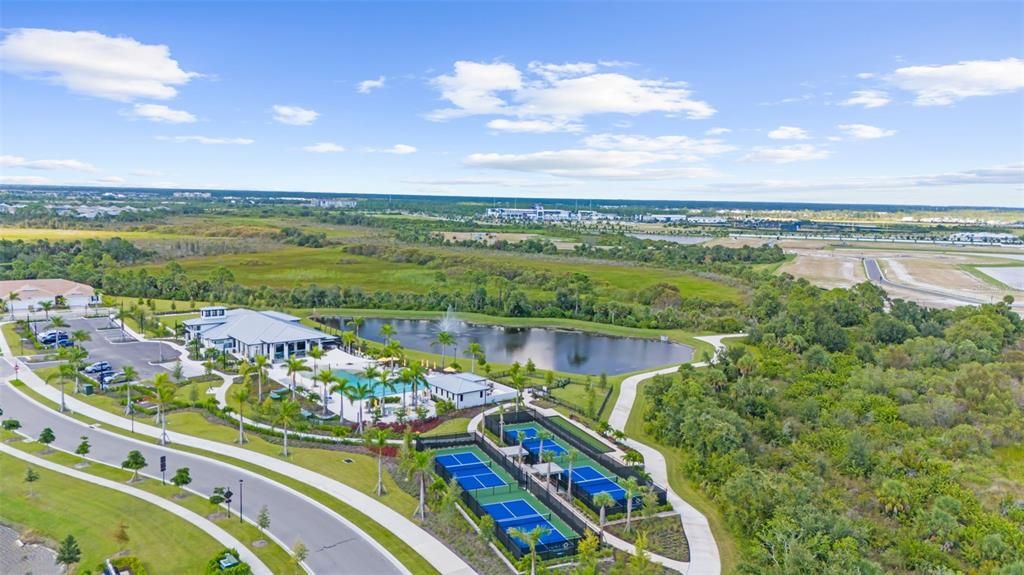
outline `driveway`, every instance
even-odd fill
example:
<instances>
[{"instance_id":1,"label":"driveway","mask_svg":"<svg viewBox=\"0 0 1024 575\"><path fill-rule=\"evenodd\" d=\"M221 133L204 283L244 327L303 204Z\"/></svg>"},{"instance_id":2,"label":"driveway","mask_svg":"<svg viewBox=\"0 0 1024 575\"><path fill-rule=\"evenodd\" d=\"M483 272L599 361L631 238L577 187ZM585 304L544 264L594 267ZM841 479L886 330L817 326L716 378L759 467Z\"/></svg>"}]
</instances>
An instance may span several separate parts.
<instances>
[{"instance_id":1,"label":"driveway","mask_svg":"<svg viewBox=\"0 0 1024 575\"><path fill-rule=\"evenodd\" d=\"M132 365L138 373L140 381L150 379L159 372L165 372L172 368L180 353L170 345L160 342L135 340L130 334L123 338L121 329L111 327L115 324L104 318L68 319L69 331L81 329L90 333L91 341L84 342L83 347L90 352L88 362L108 361L118 372L126 365Z\"/></svg>"}]
</instances>

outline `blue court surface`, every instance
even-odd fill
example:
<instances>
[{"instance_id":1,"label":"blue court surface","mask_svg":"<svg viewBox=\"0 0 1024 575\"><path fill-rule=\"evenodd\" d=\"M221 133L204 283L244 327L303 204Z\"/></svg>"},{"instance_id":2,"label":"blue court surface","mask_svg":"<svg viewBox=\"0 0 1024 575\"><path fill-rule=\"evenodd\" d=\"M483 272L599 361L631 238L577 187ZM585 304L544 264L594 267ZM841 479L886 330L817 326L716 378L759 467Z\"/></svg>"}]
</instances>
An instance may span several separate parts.
<instances>
[{"instance_id":1,"label":"blue court surface","mask_svg":"<svg viewBox=\"0 0 1024 575\"><path fill-rule=\"evenodd\" d=\"M519 442L522 435L522 447L535 457L539 457L542 450L557 457L566 454L567 450L553 439L549 439L543 440L538 438L538 431L533 428L525 428L517 430L506 430L506 441L514 444Z\"/></svg>"},{"instance_id":2,"label":"blue court surface","mask_svg":"<svg viewBox=\"0 0 1024 575\"><path fill-rule=\"evenodd\" d=\"M492 470L489 463L485 463L475 454L470 452L447 454L438 456L436 460L465 490L469 491L479 489L498 487L507 485L505 481Z\"/></svg>"},{"instance_id":3,"label":"blue court surface","mask_svg":"<svg viewBox=\"0 0 1024 575\"><path fill-rule=\"evenodd\" d=\"M626 497L625 490L612 480L593 467L589 466L581 466L572 470L572 475L573 483L591 496L595 496L600 493L605 492L618 502L624 501ZM563 471L563 476L567 476L568 471Z\"/></svg>"},{"instance_id":4,"label":"blue court surface","mask_svg":"<svg viewBox=\"0 0 1024 575\"><path fill-rule=\"evenodd\" d=\"M520 499L485 505L484 509L494 518L496 524L500 526L506 532L513 527L525 531L530 531L539 526L547 530L537 544L542 545L558 544L567 540L550 522L547 515L541 514L527 501ZM529 548L527 542L514 538L519 547L524 550Z\"/></svg>"}]
</instances>

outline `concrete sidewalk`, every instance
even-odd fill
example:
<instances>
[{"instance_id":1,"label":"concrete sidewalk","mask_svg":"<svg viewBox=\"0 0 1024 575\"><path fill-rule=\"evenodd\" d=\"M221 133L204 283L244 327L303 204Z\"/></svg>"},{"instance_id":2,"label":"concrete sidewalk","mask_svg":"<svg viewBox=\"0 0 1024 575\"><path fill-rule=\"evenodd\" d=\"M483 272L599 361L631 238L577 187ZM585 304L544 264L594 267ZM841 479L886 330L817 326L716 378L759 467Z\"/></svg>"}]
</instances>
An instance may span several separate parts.
<instances>
[{"instance_id":1,"label":"concrete sidewalk","mask_svg":"<svg viewBox=\"0 0 1024 575\"><path fill-rule=\"evenodd\" d=\"M635 440L626 438L625 444L644 455L645 469L655 482L666 488L669 503L680 515L690 550L690 560L688 568L685 572L689 575L719 575L721 571L721 560L715 540L706 517L672 490L669 480L666 460L660 451ZM612 428L621 430L625 428L634 404L640 383L653 377L678 372L678 366L631 376L621 383L618 397L607 422ZM715 358L725 347L722 341L727 338L742 337L746 335L742 333L699 337L695 338L715 346ZM693 367L707 367L707 362L698 362Z\"/></svg>"},{"instance_id":2,"label":"concrete sidewalk","mask_svg":"<svg viewBox=\"0 0 1024 575\"><path fill-rule=\"evenodd\" d=\"M0 452L17 458L32 464L33 466L46 469L141 499L181 518L207 533L225 547L237 549L241 559L251 567L253 573L257 575L272 575L271 570L243 543L211 521L185 508L175 504L164 498L140 489L82 472L21 451L10 446L0 443Z\"/></svg>"}]
</instances>

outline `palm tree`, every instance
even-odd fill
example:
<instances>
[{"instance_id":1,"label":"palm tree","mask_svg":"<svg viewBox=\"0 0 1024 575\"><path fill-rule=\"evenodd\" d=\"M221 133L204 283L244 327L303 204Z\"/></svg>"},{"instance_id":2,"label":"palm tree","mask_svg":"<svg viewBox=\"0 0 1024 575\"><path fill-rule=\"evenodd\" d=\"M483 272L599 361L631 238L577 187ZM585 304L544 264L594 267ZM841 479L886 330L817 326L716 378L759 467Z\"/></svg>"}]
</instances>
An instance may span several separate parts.
<instances>
[{"instance_id":1,"label":"palm tree","mask_svg":"<svg viewBox=\"0 0 1024 575\"><path fill-rule=\"evenodd\" d=\"M413 405L416 406L418 402L417 393L419 385L426 385L426 369L422 362L418 361L412 361L403 371L404 376L407 380L407 384L411 385L413 397Z\"/></svg>"},{"instance_id":2,"label":"palm tree","mask_svg":"<svg viewBox=\"0 0 1024 575\"><path fill-rule=\"evenodd\" d=\"M443 369L445 366L446 348L455 344L455 339L453 333L446 331L439 331L433 344L441 346L441 365Z\"/></svg>"},{"instance_id":3,"label":"palm tree","mask_svg":"<svg viewBox=\"0 0 1024 575\"><path fill-rule=\"evenodd\" d=\"M353 317L348 323L353 326L354 330L355 337L358 341L359 328L364 324L365 319L360 317Z\"/></svg>"},{"instance_id":4,"label":"palm tree","mask_svg":"<svg viewBox=\"0 0 1024 575\"><path fill-rule=\"evenodd\" d=\"M312 358L314 362L313 365L312 373L316 374L318 371L318 360L322 359L324 355L324 351L322 347L318 346L314 346L308 351L307 355Z\"/></svg>"},{"instance_id":5,"label":"palm tree","mask_svg":"<svg viewBox=\"0 0 1024 575\"><path fill-rule=\"evenodd\" d=\"M359 400L358 417L357 425L360 435L363 430L363 402L371 396L373 391L371 386L364 382L360 381L354 385L349 386L347 390L348 397L353 403Z\"/></svg>"},{"instance_id":6,"label":"palm tree","mask_svg":"<svg viewBox=\"0 0 1024 575\"><path fill-rule=\"evenodd\" d=\"M158 419L161 425L161 436L160 441L161 445L165 445L168 441L166 430L166 410L168 405L174 400L175 388L169 376L166 372L161 372L154 375L153 382L157 392L155 398L158 408Z\"/></svg>"},{"instance_id":7,"label":"palm tree","mask_svg":"<svg viewBox=\"0 0 1024 575\"><path fill-rule=\"evenodd\" d=\"M407 480L412 480L414 476L418 479L419 489L419 505L414 513L419 515L421 520L425 518L426 480L430 473L433 466L433 452L425 450L423 451L412 451L402 462L402 467L407 471Z\"/></svg>"},{"instance_id":8,"label":"palm tree","mask_svg":"<svg viewBox=\"0 0 1024 575\"><path fill-rule=\"evenodd\" d=\"M631 515L633 504L633 498L640 492L640 488L635 477L629 477L623 486L625 493L627 507L626 524L627 533L631 531Z\"/></svg>"},{"instance_id":9,"label":"palm tree","mask_svg":"<svg viewBox=\"0 0 1024 575\"><path fill-rule=\"evenodd\" d=\"M116 318L120 321L120 325L122 337L122 341L123 340L127 339L125 324L125 320L131 317L131 312L125 310L122 306L117 313ZM199 339L197 336L194 341L199 343ZM198 356L198 351L196 355Z\"/></svg>"},{"instance_id":10,"label":"palm tree","mask_svg":"<svg viewBox=\"0 0 1024 575\"><path fill-rule=\"evenodd\" d=\"M286 459L289 456L288 451L288 426L296 421L301 413L301 407L297 402L285 399L278 404L272 414L272 420L274 425L282 426L284 435L283 448L283 454Z\"/></svg>"},{"instance_id":11,"label":"palm tree","mask_svg":"<svg viewBox=\"0 0 1024 575\"><path fill-rule=\"evenodd\" d=\"M572 502L573 498L572 494L573 478L573 467L579 456L579 451L573 447L569 447L563 459L563 463L567 463L568 477L567 491L566 493L568 502Z\"/></svg>"},{"instance_id":12,"label":"palm tree","mask_svg":"<svg viewBox=\"0 0 1024 575\"><path fill-rule=\"evenodd\" d=\"M504 419L505 409L504 404L498 405L499 423L499 427L500 435L499 439L503 445L505 441L505 436L504 431L505 423Z\"/></svg>"},{"instance_id":13,"label":"palm tree","mask_svg":"<svg viewBox=\"0 0 1024 575\"><path fill-rule=\"evenodd\" d=\"M391 342L391 339L395 332L394 328L390 323L382 324L379 330L379 334L385 339L385 346L389 346Z\"/></svg>"},{"instance_id":14,"label":"palm tree","mask_svg":"<svg viewBox=\"0 0 1024 575\"><path fill-rule=\"evenodd\" d=\"M602 540L606 522L606 509L611 506L615 505L615 499L607 492L599 492L593 499L593 503L600 508L599 523L600 533Z\"/></svg>"},{"instance_id":15,"label":"palm tree","mask_svg":"<svg viewBox=\"0 0 1024 575\"><path fill-rule=\"evenodd\" d=\"M57 328L65 328L69 326L67 322L62 316L56 315L51 318L49 318L49 322L52 327Z\"/></svg>"},{"instance_id":16,"label":"palm tree","mask_svg":"<svg viewBox=\"0 0 1024 575\"><path fill-rule=\"evenodd\" d=\"M333 380L334 384L330 388L330 394L339 393L340 419L340 423L344 424L344 398L349 396L349 391L351 387L351 382L347 379L343 377L337 377L335 376Z\"/></svg>"},{"instance_id":17,"label":"palm tree","mask_svg":"<svg viewBox=\"0 0 1024 575\"><path fill-rule=\"evenodd\" d=\"M53 301L43 301L38 304L44 311L45 319L49 320L49 312L53 307Z\"/></svg>"},{"instance_id":18,"label":"palm tree","mask_svg":"<svg viewBox=\"0 0 1024 575\"><path fill-rule=\"evenodd\" d=\"M67 364L61 364L58 368L56 372L51 373L46 379L47 383L51 383L55 380L59 380L61 394L60 411L65 413L66 409L64 387L66 378L71 376L71 366Z\"/></svg>"},{"instance_id":19,"label":"palm tree","mask_svg":"<svg viewBox=\"0 0 1024 575\"><path fill-rule=\"evenodd\" d=\"M71 336L71 340L77 345L78 345L87 341L91 341L91 336L88 331L82 329L72 331Z\"/></svg>"},{"instance_id":20,"label":"palm tree","mask_svg":"<svg viewBox=\"0 0 1024 575\"><path fill-rule=\"evenodd\" d=\"M471 342L466 350L466 355L472 359L471 366L471 373L475 373L475 368L476 364L481 363L481 360L484 356L484 352L482 346L477 342Z\"/></svg>"},{"instance_id":21,"label":"palm tree","mask_svg":"<svg viewBox=\"0 0 1024 575\"><path fill-rule=\"evenodd\" d=\"M245 443L244 430L243 424L244 416L243 410L246 403L250 398L250 374L243 375L242 385L232 394L232 398L238 403L239 429L239 438L238 442L240 446Z\"/></svg>"},{"instance_id":22,"label":"palm tree","mask_svg":"<svg viewBox=\"0 0 1024 575\"><path fill-rule=\"evenodd\" d=\"M262 387L267 367L270 364L268 359L265 355L259 354L255 356L253 363L257 371L258 379L258 395L257 399L260 404L263 401L262 394Z\"/></svg>"},{"instance_id":23,"label":"palm tree","mask_svg":"<svg viewBox=\"0 0 1024 575\"><path fill-rule=\"evenodd\" d=\"M315 380L320 382L323 387L323 414L326 416L328 412L328 386L338 379L331 370L326 368L315 374Z\"/></svg>"},{"instance_id":24,"label":"palm tree","mask_svg":"<svg viewBox=\"0 0 1024 575\"><path fill-rule=\"evenodd\" d=\"M88 352L82 348L76 347L62 348L58 354L60 358L64 359L74 370L75 390L75 394L79 393L80 385L80 372L84 367L84 359L88 356Z\"/></svg>"},{"instance_id":25,"label":"palm tree","mask_svg":"<svg viewBox=\"0 0 1024 575\"><path fill-rule=\"evenodd\" d=\"M14 318L14 301L20 301L20 297L19 292L13 291L8 294L7 302L11 316L12 321Z\"/></svg>"},{"instance_id":26,"label":"palm tree","mask_svg":"<svg viewBox=\"0 0 1024 575\"><path fill-rule=\"evenodd\" d=\"M127 397L125 415L130 415L132 411L132 401L131 396L132 382L138 378L137 370L131 365L125 365L122 369L125 380L127 392Z\"/></svg>"},{"instance_id":27,"label":"palm tree","mask_svg":"<svg viewBox=\"0 0 1024 575\"><path fill-rule=\"evenodd\" d=\"M511 377L511 382L517 393L515 403L516 411L517 413L523 400L522 395L524 384L524 377L519 371L513 373Z\"/></svg>"},{"instance_id":28,"label":"palm tree","mask_svg":"<svg viewBox=\"0 0 1024 575\"><path fill-rule=\"evenodd\" d=\"M292 378L291 395L292 402L295 400L296 388L296 377L299 372L310 371L304 360L293 355L288 358L286 363L287 373Z\"/></svg>"},{"instance_id":29,"label":"palm tree","mask_svg":"<svg viewBox=\"0 0 1024 575\"><path fill-rule=\"evenodd\" d=\"M550 491L551 477L551 464L555 456L555 452L543 449L543 441L538 454L538 463L547 463L546 483L547 483L546 489Z\"/></svg>"},{"instance_id":30,"label":"palm tree","mask_svg":"<svg viewBox=\"0 0 1024 575\"><path fill-rule=\"evenodd\" d=\"M525 531L515 527L508 529L507 533L511 537L524 542L529 546L531 559L531 575L536 575L536 547L539 542L550 530L546 527L540 525L529 531Z\"/></svg>"},{"instance_id":31,"label":"palm tree","mask_svg":"<svg viewBox=\"0 0 1024 575\"><path fill-rule=\"evenodd\" d=\"M376 495L380 498L385 492L383 477L383 464L382 460L383 454L383 450L388 444L388 440L391 436L390 430L386 428L373 428L364 437L364 445L369 449L377 453L378 480L375 489Z\"/></svg>"},{"instance_id":32,"label":"palm tree","mask_svg":"<svg viewBox=\"0 0 1024 575\"><path fill-rule=\"evenodd\" d=\"M353 331L344 331L341 335L341 340L347 351L351 353L353 346L358 338Z\"/></svg>"}]
</instances>

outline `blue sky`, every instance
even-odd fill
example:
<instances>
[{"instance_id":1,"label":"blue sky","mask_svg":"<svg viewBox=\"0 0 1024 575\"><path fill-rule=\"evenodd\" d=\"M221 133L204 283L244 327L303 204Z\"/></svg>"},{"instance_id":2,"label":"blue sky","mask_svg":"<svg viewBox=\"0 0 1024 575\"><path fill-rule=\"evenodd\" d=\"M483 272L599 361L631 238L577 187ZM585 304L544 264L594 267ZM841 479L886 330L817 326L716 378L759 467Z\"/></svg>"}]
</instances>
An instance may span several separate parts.
<instances>
[{"instance_id":1,"label":"blue sky","mask_svg":"<svg viewBox=\"0 0 1024 575\"><path fill-rule=\"evenodd\" d=\"M1024 9L1020 3L537 3L283 3L239 2L39 3L5 2L0 47L1 182L300 190L347 193L416 193L501 196L762 200L1023 206L1024 187Z\"/></svg>"}]
</instances>

